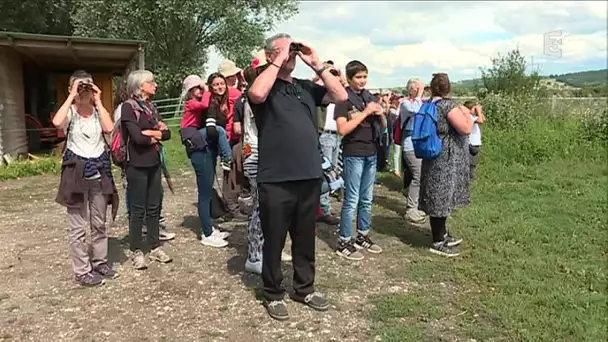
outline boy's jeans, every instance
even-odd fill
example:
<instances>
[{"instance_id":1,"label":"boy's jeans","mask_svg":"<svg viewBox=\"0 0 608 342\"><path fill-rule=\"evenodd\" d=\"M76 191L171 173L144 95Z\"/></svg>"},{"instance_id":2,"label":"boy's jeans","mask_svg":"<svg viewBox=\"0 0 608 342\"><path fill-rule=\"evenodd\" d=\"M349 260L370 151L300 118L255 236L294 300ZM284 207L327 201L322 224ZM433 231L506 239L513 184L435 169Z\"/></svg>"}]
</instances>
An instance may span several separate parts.
<instances>
[{"instance_id":1,"label":"boy's jeans","mask_svg":"<svg viewBox=\"0 0 608 342\"><path fill-rule=\"evenodd\" d=\"M376 175L377 159L376 154L368 157L364 157L348 156L343 158L344 166L343 177L345 184L344 197L340 220L340 238L344 240L349 240L352 235L352 228L353 220L356 213L357 219L357 232L366 233L371 229L373 192Z\"/></svg>"},{"instance_id":2,"label":"boy's jeans","mask_svg":"<svg viewBox=\"0 0 608 342\"><path fill-rule=\"evenodd\" d=\"M220 126L215 126L217 130L218 134L218 139L217 143L218 145L221 158L224 161L232 160L232 148L229 142L227 137L227 133L224 127ZM207 132L206 128L203 128L198 131L201 135L203 140L211 144L215 144L215 142L209 142L207 139Z\"/></svg>"}]
</instances>

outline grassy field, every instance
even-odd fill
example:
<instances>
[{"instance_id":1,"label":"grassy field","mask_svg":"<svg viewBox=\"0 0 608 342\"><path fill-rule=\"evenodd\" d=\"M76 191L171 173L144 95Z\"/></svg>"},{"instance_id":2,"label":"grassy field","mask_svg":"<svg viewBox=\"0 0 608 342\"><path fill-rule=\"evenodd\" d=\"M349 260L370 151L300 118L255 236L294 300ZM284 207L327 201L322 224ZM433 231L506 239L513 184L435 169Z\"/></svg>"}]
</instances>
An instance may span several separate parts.
<instances>
[{"instance_id":1,"label":"grassy field","mask_svg":"<svg viewBox=\"0 0 608 342\"><path fill-rule=\"evenodd\" d=\"M377 332L385 341L487 340L502 341L606 341L607 249L608 233L606 229L607 190L606 148L604 144L579 142L568 139L571 122L546 124L541 122L529 128L530 132L515 133L486 131L479 177L473 184L472 207L458 211L447 222L454 233L465 239L460 259L432 258L422 251L399 270L399 275L410 279L418 285L406 295L392 295L376 298L375 308L370 315ZM415 234L400 227L390 228L398 230L391 233L416 242ZM383 182L397 186L399 182L393 175L383 175ZM545 133L535 138L532 134L544 129Z\"/></svg>"}]
</instances>

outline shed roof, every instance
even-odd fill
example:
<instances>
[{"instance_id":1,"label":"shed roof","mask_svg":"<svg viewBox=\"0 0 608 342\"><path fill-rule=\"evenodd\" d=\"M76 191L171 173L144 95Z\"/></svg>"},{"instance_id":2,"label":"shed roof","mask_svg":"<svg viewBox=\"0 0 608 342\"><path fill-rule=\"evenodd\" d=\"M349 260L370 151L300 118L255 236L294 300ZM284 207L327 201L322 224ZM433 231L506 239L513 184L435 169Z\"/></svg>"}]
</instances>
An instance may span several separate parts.
<instances>
[{"instance_id":1,"label":"shed roof","mask_svg":"<svg viewBox=\"0 0 608 342\"><path fill-rule=\"evenodd\" d=\"M72 71L76 69L84 69L90 72L101 72L122 73L132 63L141 62L137 59L143 59L143 52L146 42L135 40L126 40L49 35L21 33L15 32L0 32L0 47L4 46L12 49L24 56L28 62L37 65L42 68L57 71Z\"/></svg>"}]
</instances>

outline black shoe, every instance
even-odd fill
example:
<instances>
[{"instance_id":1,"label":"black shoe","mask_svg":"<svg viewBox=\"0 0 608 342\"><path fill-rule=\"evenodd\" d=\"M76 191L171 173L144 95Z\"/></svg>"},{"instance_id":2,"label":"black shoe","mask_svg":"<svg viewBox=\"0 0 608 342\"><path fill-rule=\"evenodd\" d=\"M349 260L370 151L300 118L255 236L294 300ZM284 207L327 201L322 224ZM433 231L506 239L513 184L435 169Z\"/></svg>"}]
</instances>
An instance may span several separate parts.
<instances>
[{"instance_id":1,"label":"black shoe","mask_svg":"<svg viewBox=\"0 0 608 342\"><path fill-rule=\"evenodd\" d=\"M289 319L289 315L286 304L282 299L277 301L264 301L264 305L270 317L280 321L285 321Z\"/></svg>"},{"instance_id":2,"label":"black shoe","mask_svg":"<svg viewBox=\"0 0 608 342\"><path fill-rule=\"evenodd\" d=\"M459 256L459 254L458 250L454 247L452 247L448 246L448 244L447 240L443 240L445 241L438 242L434 242L429 249L429 251L435 254L447 257L454 257Z\"/></svg>"},{"instance_id":3,"label":"black shoe","mask_svg":"<svg viewBox=\"0 0 608 342\"><path fill-rule=\"evenodd\" d=\"M451 236L449 233L446 233L445 237L444 235L444 240L445 240L448 247L454 247L459 245L462 243L462 239Z\"/></svg>"},{"instance_id":4,"label":"black shoe","mask_svg":"<svg viewBox=\"0 0 608 342\"><path fill-rule=\"evenodd\" d=\"M339 224L340 222L340 220L336 217L332 215L328 214L327 214L319 216L316 221L325 224L334 226Z\"/></svg>"},{"instance_id":5,"label":"black shoe","mask_svg":"<svg viewBox=\"0 0 608 342\"><path fill-rule=\"evenodd\" d=\"M329 308L329 303L322 294L315 292L304 296L296 294L290 294L290 298L295 301L302 303L317 311L327 311Z\"/></svg>"},{"instance_id":6,"label":"black shoe","mask_svg":"<svg viewBox=\"0 0 608 342\"><path fill-rule=\"evenodd\" d=\"M355 239L354 244L355 248L360 249L364 249L371 253L377 254L382 252L382 248L378 245L372 241L369 235L358 234L357 238Z\"/></svg>"}]
</instances>

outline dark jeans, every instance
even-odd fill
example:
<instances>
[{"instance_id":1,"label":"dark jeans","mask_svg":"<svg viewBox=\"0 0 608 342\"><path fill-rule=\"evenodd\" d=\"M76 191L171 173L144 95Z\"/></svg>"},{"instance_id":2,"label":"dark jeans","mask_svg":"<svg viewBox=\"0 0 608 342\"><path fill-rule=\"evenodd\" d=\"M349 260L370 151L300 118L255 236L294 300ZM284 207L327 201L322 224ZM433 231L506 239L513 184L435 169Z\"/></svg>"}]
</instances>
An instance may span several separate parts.
<instances>
[{"instance_id":1,"label":"dark jeans","mask_svg":"<svg viewBox=\"0 0 608 342\"><path fill-rule=\"evenodd\" d=\"M299 296L305 296L314 292L315 266L315 226L321 191L321 179L308 180L273 183L259 183L259 212L264 240L262 263L263 294L266 300L271 301L284 299L285 290L282 286L283 275L281 269L281 254L284 247L287 234L289 232L292 242L293 285L295 293Z\"/></svg>"},{"instance_id":2,"label":"dark jeans","mask_svg":"<svg viewBox=\"0 0 608 342\"><path fill-rule=\"evenodd\" d=\"M130 205L131 201L131 196L130 196L128 191L125 190L125 202L128 216L130 217L131 213L131 209ZM164 193L164 189L161 183L160 208L160 219L158 219L162 222L163 220L163 216L162 212ZM161 178L161 182L162 184L162 180Z\"/></svg>"},{"instance_id":3,"label":"dark jeans","mask_svg":"<svg viewBox=\"0 0 608 342\"><path fill-rule=\"evenodd\" d=\"M195 172L197 185L198 197L198 213L203 236L208 236L212 234L213 230L211 211L211 205L213 190L213 183L215 179L216 163L218 153L217 150L212 148L208 145L204 151L196 151L192 153L190 159Z\"/></svg>"},{"instance_id":4,"label":"dark jeans","mask_svg":"<svg viewBox=\"0 0 608 342\"><path fill-rule=\"evenodd\" d=\"M162 186L161 181L161 170L160 165L152 167L138 167L128 166L126 170L127 187L127 191L130 195L130 200L131 214L129 220L129 231L130 249L133 251L142 249L141 243L142 235L142 227L145 217L147 229L147 240L149 248L153 249L159 246L159 224Z\"/></svg>"}]
</instances>

